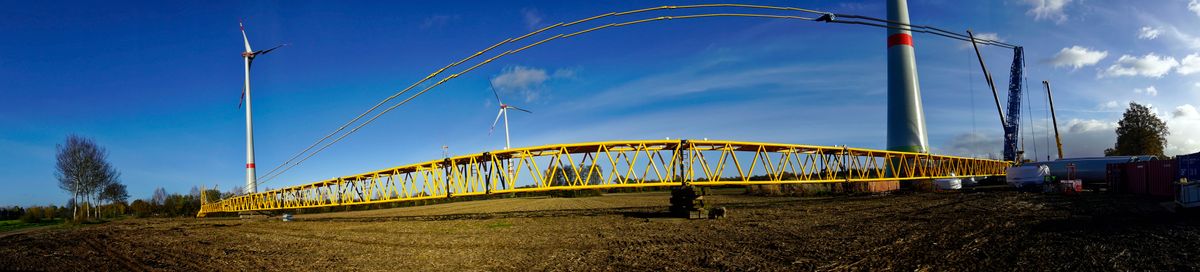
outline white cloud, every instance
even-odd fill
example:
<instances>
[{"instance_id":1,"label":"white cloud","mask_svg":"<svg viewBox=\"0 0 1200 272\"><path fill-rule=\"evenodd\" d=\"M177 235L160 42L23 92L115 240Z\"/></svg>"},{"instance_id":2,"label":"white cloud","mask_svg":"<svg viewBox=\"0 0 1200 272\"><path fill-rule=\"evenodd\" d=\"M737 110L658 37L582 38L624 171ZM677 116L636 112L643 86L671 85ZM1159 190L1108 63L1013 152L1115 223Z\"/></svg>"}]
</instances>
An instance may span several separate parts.
<instances>
[{"instance_id":1,"label":"white cloud","mask_svg":"<svg viewBox=\"0 0 1200 272\"><path fill-rule=\"evenodd\" d=\"M1149 86L1149 87L1142 89L1144 88L1136 88L1135 87L1134 92L1140 94L1144 94L1142 93L1152 96L1157 96L1158 92L1158 91L1155 86Z\"/></svg>"},{"instance_id":2,"label":"white cloud","mask_svg":"<svg viewBox=\"0 0 1200 272\"><path fill-rule=\"evenodd\" d=\"M1188 9L1195 13L1198 16L1200 16L1200 1L1196 0L1192 0L1187 4Z\"/></svg>"},{"instance_id":3,"label":"white cloud","mask_svg":"<svg viewBox=\"0 0 1200 272\"><path fill-rule=\"evenodd\" d=\"M1172 118L1200 118L1200 114L1195 107L1189 104L1185 104L1176 108L1172 113Z\"/></svg>"},{"instance_id":4,"label":"white cloud","mask_svg":"<svg viewBox=\"0 0 1200 272\"><path fill-rule=\"evenodd\" d=\"M1094 51L1088 48L1075 45L1071 47L1062 49L1051 59L1047 61L1056 67L1069 66L1075 69L1096 64L1097 63L1108 55L1108 51Z\"/></svg>"},{"instance_id":5,"label":"white cloud","mask_svg":"<svg viewBox=\"0 0 1200 272\"><path fill-rule=\"evenodd\" d=\"M1143 39L1152 40L1158 37L1162 33L1162 29L1158 28L1154 28L1149 26L1145 26L1140 29L1138 37L1139 39Z\"/></svg>"},{"instance_id":6,"label":"white cloud","mask_svg":"<svg viewBox=\"0 0 1200 272\"><path fill-rule=\"evenodd\" d=\"M522 95L527 103L540 97L545 90L545 83L551 79L560 78L575 78L575 71L570 69L559 69L550 74L544 69L532 67L518 66L512 66L502 70L501 74L492 77L490 81L496 90L501 93L516 93Z\"/></svg>"},{"instance_id":7,"label":"white cloud","mask_svg":"<svg viewBox=\"0 0 1200 272\"><path fill-rule=\"evenodd\" d=\"M1061 23L1067 20L1067 16L1062 10L1073 0L1026 0L1026 3L1032 5L1031 9L1026 12L1034 16L1036 20L1046 19L1055 21L1057 23Z\"/></svg>"},{"instance_id":8,"label":"white cloud","mask_svg":"<svg viewBox=\"0 0 1200 272\"><path fill-rule=\"evenodd\" d=\"M1193 73L1200 72L1200 53L1193 53L1183 58L1179 66L1176 70L1177 73L1183 75L1188 75Z\"/></svg>"},{"instance_id":9,"label":"white cloud","mask_svg":"<svg viewBox=\"0 0 1200 272\"><path fill-rule=\"evenodd\" d=\"M1128 55L1124 55L1119 58L1116 63L1101 72L1097 77L1112 76L1141 76L1159 78L1168 73L1174 68L1179 66L1179 62L1173 57L1163 57L1150 53L1140 58Z\"/></svg>"},{"instance_id":10,"label":"white cloud","mask_svg":"<svg viewBox=\"0 0 1200 272\"><path fill-rule=\"evenodd\" d=\"M536 29L542 21L543 17L540 12L536 9L532 8L523 8L521 11L522 17L524 22L529 29Z\"/></svg>"},{"instance_id":11,"label":"white cloud","mask_svg":"<svg viewBox=\"0 0 1200 272\"><path fill-rule=\"evenodd\" d=\"M1200 151L1200 139L1197 139L1196 135L1200 135L1200 113L1195 106L1189 104L1185 104L1175 108L1170 116L1164 120L1168 127L1170 133L1167 137L1167 145L1164 151L1167 155L1174 155L1195 153Z\"/></svg>"}]
</instances>

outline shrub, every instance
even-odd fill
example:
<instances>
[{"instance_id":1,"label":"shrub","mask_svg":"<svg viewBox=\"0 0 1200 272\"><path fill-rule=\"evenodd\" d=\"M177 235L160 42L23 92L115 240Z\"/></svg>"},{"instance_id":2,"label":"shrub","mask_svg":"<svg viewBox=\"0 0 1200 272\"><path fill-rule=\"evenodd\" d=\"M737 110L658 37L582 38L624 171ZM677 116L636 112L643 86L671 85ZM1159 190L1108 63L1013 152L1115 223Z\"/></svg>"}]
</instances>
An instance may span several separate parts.
<instances>
[{"instance_id":1,"label":"shrub","mask_svg":"<svg viewBox=\"0 0 1200 272\"><path fill-rule=\"evenodd\" d=\"M20 217L20 220L25 223L36 223L41 222L41 218L40 214L30 213L26 212L28 213L26 213Z\"/></svg>"},{"instance_id":2,"label":"shrub","mask_svg":"<svg viewBox=\"0 0 1200 272\"><path fill-rule=\"evenodd\" d=\"M153 207L147 202L143 200L139 199L132 202L129 209L131 210L136 217L142 218L150 216L153 212Z\"/></svg>"}]
</instances>

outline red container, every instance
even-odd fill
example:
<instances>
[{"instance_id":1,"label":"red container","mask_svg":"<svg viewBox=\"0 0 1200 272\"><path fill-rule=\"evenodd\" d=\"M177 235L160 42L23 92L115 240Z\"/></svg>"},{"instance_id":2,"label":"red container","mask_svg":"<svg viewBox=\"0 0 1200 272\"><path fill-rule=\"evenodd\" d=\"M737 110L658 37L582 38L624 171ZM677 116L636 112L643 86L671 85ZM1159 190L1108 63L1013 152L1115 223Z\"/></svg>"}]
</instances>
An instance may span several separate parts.
<instances>
[{"instance_id":1,"label":"red container","mask_svg":"<svg viewBox=\"0 0 1200 272\"><path fill-rule=\"evenodd\" d=\"M1178 178L1178 164L1176 160L1155 160L1147 162L1147 193L1152 196L1157 197L1170 198L1174 197L1177 191L1174 183Z\"/></svg>"},{"instance_id":2,"label":"red container","mask_svg":"<svg viewBox=\"0 0 1200 272\"><path fill-rule=\"evenodd\" d=\"M1126 192L1134 194L1143 195L1147 193L1147 186L1146 182L1147 174L1147 162L1133 162L1123 164L1125 173L1124 178Z\"/></svg>"}]
</instances>

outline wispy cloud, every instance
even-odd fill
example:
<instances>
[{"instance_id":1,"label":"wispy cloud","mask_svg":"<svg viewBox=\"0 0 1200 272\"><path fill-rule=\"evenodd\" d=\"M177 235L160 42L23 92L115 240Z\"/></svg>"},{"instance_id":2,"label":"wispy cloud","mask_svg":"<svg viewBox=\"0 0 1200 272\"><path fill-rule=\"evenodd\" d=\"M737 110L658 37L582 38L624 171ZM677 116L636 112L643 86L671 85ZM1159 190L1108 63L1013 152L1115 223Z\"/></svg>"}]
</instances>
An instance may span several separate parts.
<instances>
[{"instance_id":1,"label":"wispy cloud","mask_svg":"<svg viewBox=\"0 0 1200 272\"><path fill-rule=\"evenodd\" d=\"M502 93L513 93L520 94L526 102L531 102L541 97L546 90L545 83L549 80L556 78L575 78L575 71L571 69L559 69L549 74L545 69L533 67L519 66L511 66L503 69L501 73L491 78L490 82L497 92Z\"/></svg>"},{"instance_id":2,"label":"wispy cloud","mask_svg":"<svg viewBox=\"0 0 1200 272\"><path fill-rule=\"evenodd\" d=\"M1143 26L1139 31L1138 38L1141 39L1152 40L1157 38L1162 32L1162 28L1156 28L1148 26Z\"/></svg>"},{"instance_id":3,"label":"wispy cloud","mask_svg":"<svg viewBox=\"0 0 1200 272\"><path fill-rule=\"evenodd\" d=\"M1200 49L1200 37L1196 37L1190 34L1184 32L1174 26L1170 26L1166 28L1168 28L1173 37L1181 43L1189 48L1194 49Z\"/></svg>"},{"instance_id":4,"label":"wispy cloud","mask_svg":"<svg viewBox=\"0 0 1200 272\"><path fill-rule=\"evenodd\" d=\"M807 63L734 69L727 69L724 63L711 63L686 66L683 70L647 76L599 92L595 97L586 99L587 103L579 103L579 107L585 108L611 106L632 106L675 97L697 95L701 93L727 91L751 91L763 93L770 91L787 90L791 91L808 90L808 94L813 95L824 92L851 92L860 95L882 95L875 92L885 79L881 76L876 78L862 77L859 66L833 63L825 63L814 65ZM630 101L627 97L642 97L635 101ZM802 74L810 77L796 77ZM811 76L820 74L828 76Z\"/></svg>"},{"instance_id":5,"label":"wispy cloud","mask_svg":"<svg viewBox=\"0 0 1200 272\"><path fill-rule=\"evenodd\" d=\"M1114 100L1110 100L1097 106L1097 109L1103 111L1116 111L1121 109L1121 104Z\"/></svg>"},{"instance_id":6,"label":"wispy cloud","mask_svg":"<svg viewBox=\"0 0 1200 272\"><path fill-rule=\"evenodd\" d=\"M1138 94L1145 94L1151 96L1156 96L1158 95L1158 91L1156 87L1154 86L1150 86L1146 88L1138 88L1134 89L1134 92Z\"/></svg>"},{"instance_id":7,"label":"wispy cloud","mask_svg":"<svg viewBox=\"0 0 1200 272\"><path fill-rule=\"evenodd\" d=\"M537 29L540 25L544 17L541 12L534 8L522 8L521 11L523 21L528 29Z\"/></svg>"},{"instance_id":8,"label":"wispy cloud","mask_svg":"<svg viewBox=\"0 0 1200 272\"><path fill-rule=\"evenodd\" d=\"M1035 16L1035 20L1051 20L1057 23L1064 23L1068 18L1064 11L1065 7L1073 1L1071 0L1026 0L1025 2L1032 7L1027 12L1027 14Z\"/></svg>"},{"instance_id":9,"label":"wispy cloud","mask_svg":"<svg viewBox=\"0 0 1200 272\"><path fill-rule=\"evenodd\" d=\"M450 22L460 20L461 16L456 14L454 15L436 15L430 16L425 18L419 26L423 30L438 28L444 26Z\"/></svg>"}]
</instances>

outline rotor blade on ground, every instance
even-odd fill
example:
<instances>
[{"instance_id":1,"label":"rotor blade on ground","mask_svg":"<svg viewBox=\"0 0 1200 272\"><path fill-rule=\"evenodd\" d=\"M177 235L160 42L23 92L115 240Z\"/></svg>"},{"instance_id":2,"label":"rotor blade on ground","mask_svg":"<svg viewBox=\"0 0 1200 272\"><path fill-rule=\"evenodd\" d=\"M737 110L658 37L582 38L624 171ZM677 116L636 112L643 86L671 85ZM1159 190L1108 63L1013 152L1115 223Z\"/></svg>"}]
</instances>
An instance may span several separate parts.
<instances>
[{"instance_id":1,"label":"rotor blade on ground","mask_svg":"<svg viewBox=\"0 0 1200 272\"><path fill-rule=\"evenodd\" d=\"M501 115L503 114L505 110L503 109L501 109L498 113L489 131L488 135L491 135L493 132L495 127L500 119Z\"/></svg>"},{"instance_id":2,"label":"rotor blade on ground","mask_svg":"<svg viewBox=\"0 0 1200 272\"><path fill-rule=\"evenodd\" d=\"M507 105L508 108L515 109L521 111L527 112L528 113L532 113L531 111L524 109L516 107L511 105Z\"/></svg>"}]
</instances>

